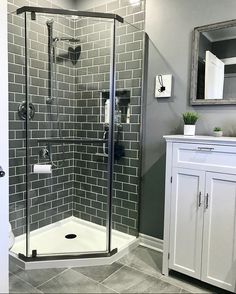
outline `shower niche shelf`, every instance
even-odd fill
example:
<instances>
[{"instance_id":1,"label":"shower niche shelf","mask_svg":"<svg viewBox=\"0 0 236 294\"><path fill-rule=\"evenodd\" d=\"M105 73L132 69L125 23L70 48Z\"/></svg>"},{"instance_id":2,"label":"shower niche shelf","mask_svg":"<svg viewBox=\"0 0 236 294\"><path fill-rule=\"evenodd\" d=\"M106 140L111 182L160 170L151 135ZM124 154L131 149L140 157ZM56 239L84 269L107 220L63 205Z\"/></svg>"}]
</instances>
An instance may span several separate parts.
<instances>
[{"instance_id":1,"label":"shower niche shelf","mask_svg":"<svg viewBox=\"0 0 236 294\"><path fill-rule=\"evenodd\" d=\"M108 154L104 153L97 153L94 155L98 156L108 158Z\"/></svg>"},{"instance_id":2,"label":"shower niche shelf","mask_svg":"<svg viewBox=\"0 0 236 294\"><path fill-rule=\"evenodd\" d=\"M116 99L115 108L115 122L119 124L126 123L130 123L130 100L131 94L130 90L124 89L122 90L117 90L115 95ZM109 114L106 112L109 112L109 106L110 92L108 91L103 91L101 92L100 111L101 123L109 124Z\"/></svg>"}]
</instances>

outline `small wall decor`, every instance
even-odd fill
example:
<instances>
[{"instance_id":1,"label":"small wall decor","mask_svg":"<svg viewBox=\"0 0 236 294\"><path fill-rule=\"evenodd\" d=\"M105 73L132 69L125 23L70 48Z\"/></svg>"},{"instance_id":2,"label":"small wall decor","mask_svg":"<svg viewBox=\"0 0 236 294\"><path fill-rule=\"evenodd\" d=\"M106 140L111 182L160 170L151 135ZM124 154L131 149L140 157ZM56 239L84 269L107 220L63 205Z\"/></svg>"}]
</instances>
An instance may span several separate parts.
<instances>
[{"instance_id":1,"label":"small wall decor","mask_svg":"<svg viewBox=\"0 0 236 294\"><path fill-rule=\"evenodd\" d=\"M155 96L157 98L167 98L171 97L172 93L172 75L170 74L166 75L159 75L156 77L156 81Z\"/></svg>"}]
</instances>

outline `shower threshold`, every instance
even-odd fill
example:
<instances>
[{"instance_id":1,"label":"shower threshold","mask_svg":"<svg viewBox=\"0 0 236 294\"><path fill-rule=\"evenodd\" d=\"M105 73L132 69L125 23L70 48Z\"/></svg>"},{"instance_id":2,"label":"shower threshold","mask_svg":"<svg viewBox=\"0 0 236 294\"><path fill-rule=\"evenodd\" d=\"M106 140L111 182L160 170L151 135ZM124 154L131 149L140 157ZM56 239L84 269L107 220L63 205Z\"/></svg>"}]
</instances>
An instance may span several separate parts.
<instances>
[{"instance_id":1,"label":"shower threshold","mask_svg":"<svg viewBox=\"0 0 236 294\"><path fill-rule=\"evenodd\" d=\"M50 258L47 260L36 260L28 262L23 260L18 257L19 252L25 254L25 234L16 238L16 241L10 253L11 258L13 258L15 262L26 270L35 269L51 268L74 267L105 265L111 264L119 259L129 252L129 251L137 246L139 241L136 237L125 234L115 230L112 230L112 247L113 251L117 248L117 253L110 256L101 255L101 257L83 258L79 258L80 254L85 252L89 253L100 252L105 252L106 236L106 228L80 219L75 217L69 217L69 218L33 231L30 235L30 245L32 250L37 250L38 256L57 256L57 258ZM63 255L74 255L73 259L63 258ZM76 235L76 237L71 239L65 237L69 235ZM79 254L77 259L75 254Z\"/></svg>"}]
</instances>

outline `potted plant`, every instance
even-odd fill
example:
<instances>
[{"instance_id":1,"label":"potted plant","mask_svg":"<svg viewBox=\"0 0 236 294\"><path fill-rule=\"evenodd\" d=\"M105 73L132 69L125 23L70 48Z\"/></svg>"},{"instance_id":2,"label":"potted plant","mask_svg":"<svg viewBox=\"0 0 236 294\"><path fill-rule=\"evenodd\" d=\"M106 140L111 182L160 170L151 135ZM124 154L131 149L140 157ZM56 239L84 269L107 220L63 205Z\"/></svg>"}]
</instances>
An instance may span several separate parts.
<instances>
[{"instance_id":1,"label":"potted plant","mask_svg":"<svg viewBox=\"0 0 236 294\"><path fill-rule=\"evenodd\" d=\"M184 135L189 136L194 136L195 134L196 127L196 123L199 117L199 115L197 113L193 112L187 112L183 114L184 126Z\"/></svg>"},{"instance_id":2,"label":"potted plant","mask_svg":"<svg viewBox=\"0 0 236 294\"><path fill-rule=\"evenodd\" d=\"M221 128L219 127L215 127L213 131L213 135L216 137L220 137L223 136L223 132Z\"/></svg>"}]
</instances>

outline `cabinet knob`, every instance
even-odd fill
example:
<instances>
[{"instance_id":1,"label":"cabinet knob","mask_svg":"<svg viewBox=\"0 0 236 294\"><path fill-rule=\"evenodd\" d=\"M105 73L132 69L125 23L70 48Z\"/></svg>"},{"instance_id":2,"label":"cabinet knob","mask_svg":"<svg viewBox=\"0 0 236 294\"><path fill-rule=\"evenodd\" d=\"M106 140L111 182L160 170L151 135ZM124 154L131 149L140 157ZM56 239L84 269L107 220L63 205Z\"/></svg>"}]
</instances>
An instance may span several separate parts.
<instances>
[{"instance_id":1,"label":"cabinet knob","mask_svg":"<svg viewBox=\"0 0 236 294\"><path fill-rule=\"evenodd\" d=\"M0 165L0 178L3 178L5 176L5 172Z\"/></svg>"}]
</instances>

